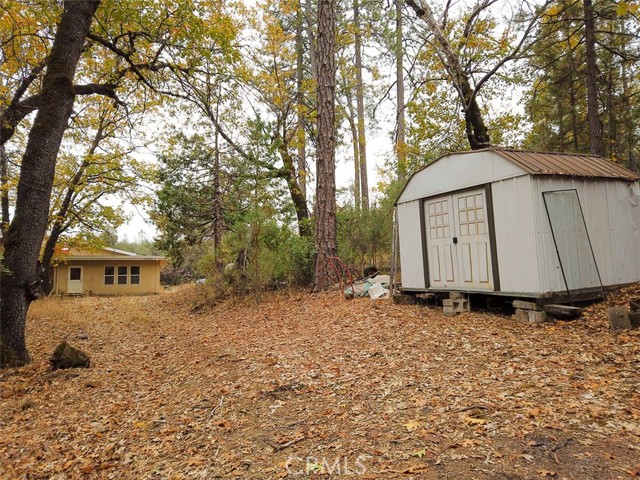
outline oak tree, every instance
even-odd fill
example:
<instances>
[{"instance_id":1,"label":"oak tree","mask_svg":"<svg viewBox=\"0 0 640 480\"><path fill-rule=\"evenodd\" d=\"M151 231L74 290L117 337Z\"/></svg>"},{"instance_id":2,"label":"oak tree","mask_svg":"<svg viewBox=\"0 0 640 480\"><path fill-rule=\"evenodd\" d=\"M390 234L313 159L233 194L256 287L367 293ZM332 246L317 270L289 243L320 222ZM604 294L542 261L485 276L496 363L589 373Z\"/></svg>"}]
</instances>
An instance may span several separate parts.
<instances>
[{"instance_id":1,"label":"oak tree","mask_svg":"<svg viewBox=\"0 0 640 480\"><path fill-rule=\"evenodd\" d=\"M25 343L25 328L27 311L32 300L36 299L39 280L36 269L37 262L47 225L50 198L54 177L57 155L74 103L75 95L73 79L93 17L99 5L99 0L64 1L64 10L57 29L40 91L40 102L22 161L14 216L6 232L3 265L10 273L1 272L0 311L0 363L2 367L23 365L31 361Z\"/></svg>"}]
</instances>

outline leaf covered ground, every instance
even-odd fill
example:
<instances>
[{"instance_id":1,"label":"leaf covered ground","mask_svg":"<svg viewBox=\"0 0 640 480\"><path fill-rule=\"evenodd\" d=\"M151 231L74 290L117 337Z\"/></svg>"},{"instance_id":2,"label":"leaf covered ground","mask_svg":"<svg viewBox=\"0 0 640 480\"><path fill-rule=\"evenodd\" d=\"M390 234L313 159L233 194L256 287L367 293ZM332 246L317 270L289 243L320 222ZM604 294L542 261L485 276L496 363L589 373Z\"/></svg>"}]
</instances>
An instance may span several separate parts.
<instances>
[{"instance_id":1,"label":"leaf covered ground","mask_svg":"<svg viewBox=\"0 0 640 480\"><path fill-rule=\"evenodd\" d=\"M606 305L621 304L640 293L640 287L628 288L612 296L608 303L590 306L581 320L537 325L518 324L511 316L479 311L446 318L439 309L363 299L345 301L336 293L311 295L304 291L265 294L259 304L253 297L227 300L207 309L202 290L188 287L150 297L45 299L32 304L28 325L28 344L34 363L21 369L0 371L0 478L128 478L143 479L232 478L251 479L344 477L378 479L408 478L441 479L628 479L640 475L640 331L612 332L606 321ZM58 343L65 339L91 356L92 368L50 371L47 361Z\"/></svg>"}]
</instances>

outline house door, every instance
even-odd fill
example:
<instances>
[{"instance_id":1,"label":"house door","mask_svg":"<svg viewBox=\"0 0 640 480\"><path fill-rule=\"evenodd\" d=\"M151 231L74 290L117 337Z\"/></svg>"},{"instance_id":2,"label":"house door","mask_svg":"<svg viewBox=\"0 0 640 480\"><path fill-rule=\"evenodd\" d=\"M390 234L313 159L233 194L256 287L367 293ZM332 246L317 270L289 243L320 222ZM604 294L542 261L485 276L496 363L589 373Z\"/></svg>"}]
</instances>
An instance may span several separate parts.
<instances>
[{"instance_id":1,"label":"house door","mask_svg":"<svg viewBox=\"0 0 640 480\"><path fill-rule=\"evenodd\" d=\"M83 289L83 268L78 266L70 266L69 269L69 274L67 290L67 294L82 294L84 290Z\"/></svg>"},{"instance_id":2,"label":"house door","mask_svg":"<svg viewBox=\"0 0 640 480\"><path fill-rule=\"evenodd\" d=\"M433 288L452 288L470 290L493 290L489 232L487 218L485 189L481 188L442 196L426 200L425 214L429 273L429 286Z\"/></svg>"}]
</instances>

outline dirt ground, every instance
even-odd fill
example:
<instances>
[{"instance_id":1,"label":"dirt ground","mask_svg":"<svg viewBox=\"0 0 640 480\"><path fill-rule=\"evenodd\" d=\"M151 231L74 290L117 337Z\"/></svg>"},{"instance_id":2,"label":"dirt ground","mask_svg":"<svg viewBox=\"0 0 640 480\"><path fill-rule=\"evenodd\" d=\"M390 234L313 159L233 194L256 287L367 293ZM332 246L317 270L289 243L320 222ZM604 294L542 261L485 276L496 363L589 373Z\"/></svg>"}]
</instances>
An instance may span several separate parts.
<instances>
[{"instance_id":1,"label":"dirt ground","mask_svg":"<svg viewBox=\"0 0 640 480\"><path fill-rule=\"evenodd\" d=\"M227 478L252 479L349 477L367 479L629 479L640 475L640 331L614 332L608 329L605 303L589 307L581 320L533 325L518 324L511 316L478 311L445 318L440 309L395 305L389 301L343 300L338 293L312 295L302 291L265 294L259 304L253 297L226 301L209 308L203 306L204 291L189 287L149 297L47 299L33 303L28 324L28 344L34 363L22 369L0 371L0 477L37 479L114 478L154 479ZM57 344L64 339L91 355L91 368L50 371L47 361ZM607 304L621 304L640 293L638 286L615 294Z\"/></svg>"}]
</instances>

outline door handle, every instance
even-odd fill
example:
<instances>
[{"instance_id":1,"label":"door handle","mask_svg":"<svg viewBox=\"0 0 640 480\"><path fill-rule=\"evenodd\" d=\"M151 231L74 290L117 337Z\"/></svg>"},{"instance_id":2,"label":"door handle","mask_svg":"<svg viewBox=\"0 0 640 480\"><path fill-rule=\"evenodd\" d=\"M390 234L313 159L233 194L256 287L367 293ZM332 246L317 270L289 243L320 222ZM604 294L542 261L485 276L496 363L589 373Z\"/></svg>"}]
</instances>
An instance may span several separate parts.
<instances>
[{"instance_id":1,"label":"door handle","mask_svg":"<svg viewBox=\"0 0 640 480\"><path fill-rule=\"evenodd\" d=\"M453 237L453 244L458 244L458 239L457 237Z\"/></svg>"}]
</instances>

